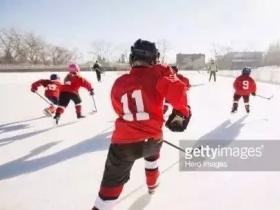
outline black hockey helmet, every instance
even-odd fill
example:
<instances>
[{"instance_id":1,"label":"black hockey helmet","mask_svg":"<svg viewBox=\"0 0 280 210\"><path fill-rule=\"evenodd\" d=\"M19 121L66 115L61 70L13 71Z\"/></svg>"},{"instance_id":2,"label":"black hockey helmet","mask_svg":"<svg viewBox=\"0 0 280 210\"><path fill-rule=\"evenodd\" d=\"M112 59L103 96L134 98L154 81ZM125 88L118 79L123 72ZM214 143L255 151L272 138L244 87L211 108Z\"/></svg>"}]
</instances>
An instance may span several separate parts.
<instances>
[{"instance_id":1,"label":"black hockey helmet","mask_svg":"<svg viewBox=\"0 0 280 210\"><path fill-rule=\"evenodd\" d=\"M176 72L174 73L178 73L179 69L177 65L172 65L171 68Z\"/></svg>"},{"instance_id":2,"label":"black hockey helmet","mask_svg":"<svg viewBox=\"0 0 280 210\"><path fill-rule=\"evenodd\" d=\"M156 63L158 58L159 58L159 53L157 48L156 47L155 43L145 40L138 39L131 48L130 59L130 63L132 63L134 61L139 60L144 61L150 64L154 64Z\"/></svg>"},{"instance_id":3,"label":"black hockey helmet","mask_svg":"<svg viewBox=\"0 0 280 210\"><path fill-rule=\"evenodd\" d=\"M251 71L251 68L250 67L246 67L242 69L242 74L245 75L250 75Z\"/></svg>"},{"instance_id":4,"label":"black hockey helmet","mask_svg":"<svg viewBox=\"0 0 280 210\"><path fill-rule=\"evenodd\" d=\"M50 76L50 80L59 80L60 79L58 75L56 74L51 74Z\"/></svg>"}]
</instances>

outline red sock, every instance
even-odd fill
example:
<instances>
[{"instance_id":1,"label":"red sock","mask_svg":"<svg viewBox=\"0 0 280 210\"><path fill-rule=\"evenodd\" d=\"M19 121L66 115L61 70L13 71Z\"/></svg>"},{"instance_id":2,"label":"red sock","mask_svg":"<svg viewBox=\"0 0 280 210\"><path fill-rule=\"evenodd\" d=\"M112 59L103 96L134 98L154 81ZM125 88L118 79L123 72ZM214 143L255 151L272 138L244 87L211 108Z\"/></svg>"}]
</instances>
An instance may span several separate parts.
<instances>
[{"instance_id":1,"label":"red sock","mask_svg":"<svg viewBox=\"0 0 280 210\"><path fill-rule=\"evenodd\" d=\"M157 185L157 181L159 176L159 172L158 168L154 169L145 169L146 179L146 183L148 187L153 187Z\"/></svg>"},{"instance_id":2,"label":"red sock","mask_svg":"<svg viewBox=\"0 0 280 210\"><path fill-rule=\"evenodd\" d=\"M76 105L75 106L76 112L77 114L81 114L81 108L82 108L80 104Z\"/></svg>"},{"instance_id":3,"label":"red sock","mask_svg":"<svg viewBox=\"0 0 280 210\"><path fill-rule=\"evenodd\" d=\"M145 159L145 167L146 183L148 187L155 187L153 186L157 185L157 181L159 176L158 163L159 154L156 154L156 155L146 158Z\"/></svg>"},{"instance_id":4,"label":"red sock","mask_svg":"<svg viewBox=\"0 0 280 210\"><path fill-rule=\"evenodd\" d=\"M101 186L99 193L100 198L102 198L104 200L113 200L118 198L122 191L123 187L123 185L119 185L114 187L109 187Z\"/></svg>"}]
</instances>

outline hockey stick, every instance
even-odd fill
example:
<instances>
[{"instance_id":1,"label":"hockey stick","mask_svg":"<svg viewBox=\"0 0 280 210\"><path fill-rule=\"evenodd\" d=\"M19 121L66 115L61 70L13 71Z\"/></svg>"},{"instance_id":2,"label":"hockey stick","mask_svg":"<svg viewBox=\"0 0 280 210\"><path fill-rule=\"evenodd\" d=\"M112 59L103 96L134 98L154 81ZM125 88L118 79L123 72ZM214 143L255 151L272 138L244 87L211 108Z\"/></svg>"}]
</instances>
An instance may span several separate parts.
<instances>
[{"instance_id":1,"label":"hockey stick","mask_svg":"<svg viewBox=\"0 0 280 210\"><path fill-rule=\"evenodd\" d=\"M35 92L37 95L47 103L50 105L54 105L52 103L47 100L47 99L37 92Z\"/></svg>"},{"instance_id":2,"label":"hockey stick","mask_svg":"<svg viewBox=\"0 0 280 210\"><path fill-rule=\"evenodd\" d=\"M261 98L269 100L273 98L274 95L269 96L271 97L267 97L260 95L257 94L255 95Z\"/></svg>"},{"instance_id":3,"label":"hockey stick","mask_svg":"<svg viewBox=\"0 0 280 210\"><path fill-rule=\"evenodd\" d=\"M166 140L163 140L163 142L174 148L175 148L180 151L184 153L186 153L184 149L180 147L175 145L176 144L173 144Z\"/></svg>"},{"instance_id":4,"label":"hockey stick","mask_svg":"<svg viewBox=\"0 0 280 210\"><path fill-rule=\"evenodd\" d=\"M94 97L92 94L92 98L94 106L94 110L91 112L94 112L92 113L97 112L97 108Z\"/></svg>"},{"instance_id":5,"label":"hockey stick","mask_svg":"<svg viewBox=\"0 0 280 210\"><path fill-rule=\"evenodd\" d=\"M175 148L180 151L184 153L186 153L186 151L182 148L173 144L166 140L163 140L163 142L174 148ZM201 150L201 146L197 146L199 147L195 147L200 150ZM194 148L193 148L191 152L192 153L193 153L195 148Z\"/></svg>"},{"instance_id":6,"label":"hockey stick","mask_svg":"<svg viewBox=\"0 0 280 210\"><path fill-rule=\"evenodd\" d=\"M192 87L197 87L206 85L206 83L197 83L199 84L194 84L190 86Z\"/></svg>"}]
</instances>

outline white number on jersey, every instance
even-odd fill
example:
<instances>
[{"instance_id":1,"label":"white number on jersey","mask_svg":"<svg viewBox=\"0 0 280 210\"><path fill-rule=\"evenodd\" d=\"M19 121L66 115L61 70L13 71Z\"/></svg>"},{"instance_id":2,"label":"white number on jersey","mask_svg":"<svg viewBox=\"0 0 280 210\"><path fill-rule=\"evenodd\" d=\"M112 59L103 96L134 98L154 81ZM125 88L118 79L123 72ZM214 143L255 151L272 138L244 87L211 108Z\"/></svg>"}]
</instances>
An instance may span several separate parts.
<instances>
[{"instance_id":1,"label":"white number on jersey","mask_svg":"<svg viewBox=\"0 0 280 210\"><path fill-rule=\"evenodd\" d=\"M245 80L243 81L242 82L242 87L244 90L248 90L249 88L249 81Z\"/></svg>"},{"instance_id":2,"label":"white number on jersey","mask_svg":"<svg viewBox=\"0 0 280 210\"><path fill-rule=\"evenodd\" d=\"M52 91L56 90L57 86L56 84L48 84L46 88L47 90L51 90Z\"/></svg>"},{"instance_id":3,"label":"white number on jersey","mask_svg":"<svg viewBox=\"0 0 280 210\"><path fill-rule=\"evenodd\" d=\"M150 120L149 115L147 112L144 112L144 107L142 95L141 90L134 90L132 94L132 98L134 98L136 103L136 107L137 111L136 116L136 121L146 120ZM133 121L133 115L129 109L128 102L128 96L129 95L125 94L121 97L121 101L123 105L123 113L124 111L123 119L127 121Z\"/></svg>"}]
</instances>

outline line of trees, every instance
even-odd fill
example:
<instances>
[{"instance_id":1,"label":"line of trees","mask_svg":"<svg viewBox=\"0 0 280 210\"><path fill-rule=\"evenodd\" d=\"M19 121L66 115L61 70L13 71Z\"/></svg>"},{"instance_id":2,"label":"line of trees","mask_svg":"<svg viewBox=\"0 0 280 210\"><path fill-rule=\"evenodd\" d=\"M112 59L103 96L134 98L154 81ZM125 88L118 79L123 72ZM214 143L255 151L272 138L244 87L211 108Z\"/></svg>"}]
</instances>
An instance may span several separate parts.
<instances>
[{"instance_id":1,"label":"line of trees","mask_svg":"<svg viewBox=\"0 0 280 210\"><path fill-rule=\"evenodd\" d=\"M29 32L27 33L18 31L14 29L0 29L0 64L35 64L52 65L56 65L67 64L68 62L76 57L75 52L59 46L52 45L46 42L38 36L34 34Z\"/></svg>"},{"instance_id":2,"label":"line of trees","mask_svg":"<svg viewBox=\"0 0 280 210\"><path fill-rule=\"evenodd\" d=\"M128 63L129 59L130 47L133 43L127 44L121 44L115 45L109 42L107 42L103 40L95 40L91 43L90 48L90 52L89 52L93 60L97 60L102 63L111 63L109 62L116 63ZM161 39L163 40L158 40L156 43L157 47L160 52L160 58L161 62L165 62L167 57L167 51L170 49L169 44L166 39Z\"/></svg>"},{"instance_id":3,"label":"line of trees","mask_svg":"<svg viewBox=\"0 0 280 210\"><path fill-rule=\"evenodd\" d=\"M56 46L48 43L38 36L30 32L22 32L12 28L10 29L0 29L0 64L26 64L61 65L66 64L72 60L76 60L81 55L77 55L78 50L70 50L60 46ZM113 45L112 43L101 40L95 40L91 43L89 52L92 60L98 60L103 63L109 63L114 62L123 63L127 63L129 58L129 52L130 46L126 44ZM276 65L280 66L280 42L270 44L263 56L262 65ZM156 42L158 48L161 54L161 62L166 62L167 58L167 53L170 49L170 43L163 39ZM225 47L217 45L213 45L212 52L217 60L221 59L228 53L232 51L232 47Z\"/></svg>"}]
</instances>

